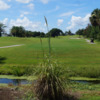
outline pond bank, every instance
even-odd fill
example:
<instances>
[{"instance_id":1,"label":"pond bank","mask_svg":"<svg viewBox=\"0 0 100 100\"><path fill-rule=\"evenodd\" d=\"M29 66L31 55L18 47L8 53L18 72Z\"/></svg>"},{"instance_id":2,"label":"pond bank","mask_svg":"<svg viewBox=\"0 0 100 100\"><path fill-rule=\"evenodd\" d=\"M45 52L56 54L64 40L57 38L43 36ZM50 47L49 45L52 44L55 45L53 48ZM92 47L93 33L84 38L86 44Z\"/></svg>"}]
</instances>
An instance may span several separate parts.
<instances>
[{"instance_id":1,"label":"pond bank","mask_svg":"<svg viewBox=\"0 0 100 100\"><path fill-rule=\"evenodd\" d=\"M73 80L84 80L91 81L100 80L100 78L94 78L82 77L71 77L68 79Z\"/></svg>"},{"instance_id":2,"label":"pond bank","mask_svg":"<svg viewBox=\"0 0 100 100\"><path fill-rule=\"evenodd\" d=\"M34 76L20 76L8 75L0 75L0 78L4 78L11 79L20 79L31 80L31 81L36 79L36 77Z\"/></svg>"},{"instance_id":3,"label":"pond bank","mask_svg":"<svg viewBox=\"0 0 100 100\"><path fill-rule=\"evenodd\" d=\"M98 78L92 78L80 77L70 77L70 81L75 83L86 84L100 84L100 79Z\"/></svg>"},{"instance_id":4,"label":"pond bank","mask_svg":"<svg viewBox=\"0 0 100 100\"><path fill-rule=\"evenodd\" d=\"M22 85L31 84L33 80L37 79L36 78L32 76L19 76L21 77L10 75L0 75L0 86L3 86L11 84L14 85Z\"/></svg>"}]
</instances>

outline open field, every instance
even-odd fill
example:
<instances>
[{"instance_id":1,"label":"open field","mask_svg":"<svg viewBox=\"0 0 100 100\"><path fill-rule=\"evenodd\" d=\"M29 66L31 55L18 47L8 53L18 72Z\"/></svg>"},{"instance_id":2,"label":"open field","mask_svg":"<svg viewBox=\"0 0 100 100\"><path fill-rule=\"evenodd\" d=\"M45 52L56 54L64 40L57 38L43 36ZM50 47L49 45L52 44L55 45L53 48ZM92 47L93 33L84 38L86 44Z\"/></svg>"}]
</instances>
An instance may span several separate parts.
<instances>
[{"instance_id":1,"label":"open field","mask_svg":"<svg viewBox=\"0 0 100 100\"><path fill-rule=\"evenodd\" d=\"M56 60L61 65L63 69L68 69L70 76L76 76L87 77L91 77L98 78L100 75L100 71L99 73L100 67L100 43L98 42L97 42L94 44L90 44L84 39L75 39L79 36L67 36L63 37L53 38L51 39L52 51L52 58ZM0 39L0 47L7 46L24 44L25 45L14 47L4 48L0 48L0 52L1 60L0 59L1 64L0 65L1 67L0 72L4 71L5 69L9 69L4 72L5 73L7 73L12 67L17 66L35 66L39 64L43 61L43 52L41 48L40 38L23 38L7 37L3 37L1 38ZM42 38L43 45L44 51L47 56L48 53L48 39L46 38ZM3 60L2 58L3 56L4 58Z\"/></svg>"}]
</instances>

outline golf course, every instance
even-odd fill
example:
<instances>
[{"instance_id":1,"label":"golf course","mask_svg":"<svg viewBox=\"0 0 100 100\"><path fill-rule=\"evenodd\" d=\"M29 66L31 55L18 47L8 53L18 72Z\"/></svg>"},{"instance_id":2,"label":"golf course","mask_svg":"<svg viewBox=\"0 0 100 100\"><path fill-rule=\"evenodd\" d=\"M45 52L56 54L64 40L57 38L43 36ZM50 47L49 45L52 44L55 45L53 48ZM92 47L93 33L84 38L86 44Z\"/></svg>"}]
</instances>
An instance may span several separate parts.
<instances>
[{"instance_id":1,"label":"golf course","mask_svg":"<svg viewBox=\"0 0 100 100\"><path fill-rule=\"evenodd\" d=\"M92 44L85 39L83 38L78 38L78 36L61 36L56 38L51 38L51 51L52 59L54 60L61 65L63 69L68 69L70 72L70 76L86 77L93 78L99 78L100 74L99 70L100 60L100 45L96 40L94 44ZM15 67L20 66L20 68L24 66L30 66L35 67L41 63L43 62L43 52L46 57L48 54L48 38L42 38L42 47L41 45L40 38L26 38L8 37L1 37L0 40L0 47L5 47L7 48L0 48L0 55L1 59L0 64L1 68L0 70L4 70L5 72L5 67L7 72L9 73L11 67ZM7 46L11 46L13 47L6 47ZM1 73L1 75L3 71L0 71ZM20 46L16 46L17 45L21 45ZM12 45L16 45L14 46ZM5 59L2 59L3 58Z\"/></svg>"}]
</instances>

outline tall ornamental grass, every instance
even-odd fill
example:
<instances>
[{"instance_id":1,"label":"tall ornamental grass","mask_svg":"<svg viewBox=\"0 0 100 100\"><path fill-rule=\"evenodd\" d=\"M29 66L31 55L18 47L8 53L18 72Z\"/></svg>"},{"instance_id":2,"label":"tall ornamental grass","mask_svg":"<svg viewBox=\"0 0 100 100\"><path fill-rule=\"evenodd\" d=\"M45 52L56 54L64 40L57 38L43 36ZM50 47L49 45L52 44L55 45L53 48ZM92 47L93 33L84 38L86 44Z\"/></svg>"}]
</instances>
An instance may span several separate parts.
<instances>
[{"instance_id":1,"label":"tall ornamental grass","mask_svg":"<svg viewBox=\"0 0 100 100\"><path fill-rule=\"evenodd\" d=\"M64 89L63 84L64 81L61 77L62 72L58 70L58 68L57 64L53 64L51 61L50 64L47 64L50 62L46 62L48 63L42 64L40 67L42 68L40 68L41 70L37 81L36 82L35 86L34 84L35 90L36 96L37 96L39 100L63 100Z\"/></svg>"},{"instance_id":2,"label":"tall ornamental grass","mask_svg":"<svg viewBox=\"0 0 100 100\"><path fill-rule=\"evenodd\" d=\"M40 71L39 76L34 86L35 90L35 93L38 99L41 100L63 100L63 95L64 91L63 82L61 78L60 77L61 71L58 70L57 64L53 63L51 59L51 43L50 34L48 38L49 54L47 58L46 57L47 61L44 61L44 62L40 67L41 70ZM48 25L46 17L44 17L45 19L46 24L48 32L49 32Z\"/></svg>"}]
</instances>

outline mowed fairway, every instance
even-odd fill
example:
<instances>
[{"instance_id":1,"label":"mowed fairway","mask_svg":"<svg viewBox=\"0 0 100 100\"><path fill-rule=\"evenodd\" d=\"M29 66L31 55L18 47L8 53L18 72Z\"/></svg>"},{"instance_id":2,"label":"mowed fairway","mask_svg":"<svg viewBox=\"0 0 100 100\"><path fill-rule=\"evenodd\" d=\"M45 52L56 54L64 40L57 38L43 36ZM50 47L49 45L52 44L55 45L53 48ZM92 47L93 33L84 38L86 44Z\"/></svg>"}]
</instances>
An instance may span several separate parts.
<instances>
[{"instance_id":1,"label":"mowed fairway","mask_svg":"<svg viewBox=\"0 0 100 100\"><path fill-rule=\"evenodd\" d=\"M97 44L91 44L87 43L85 39L74 39L78 37L79 36L64 36L66 37L51 38L52 53L52 57L59 63L60 63L63 68L67 68L71 71L71 75L91 77L99 77L100 75L100 71L99 73L100 67L100 43L98 42L95 43ZM31 65L35 65L33 66L40 64L43 60L43 52L41 48L40 38L23 38L7 37L4 37L0 38L0 47L13 45L17 45L24 44L24 45L16 47L2 48L0 48L0 56L6 58L5 63L1 63L0 66L16 66ZM43 46L44 51L47 56L48 53L48 39L46 38L42 38ZM92 75L94 76L91 76Z\"/></svg>"}]
</instances>

